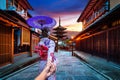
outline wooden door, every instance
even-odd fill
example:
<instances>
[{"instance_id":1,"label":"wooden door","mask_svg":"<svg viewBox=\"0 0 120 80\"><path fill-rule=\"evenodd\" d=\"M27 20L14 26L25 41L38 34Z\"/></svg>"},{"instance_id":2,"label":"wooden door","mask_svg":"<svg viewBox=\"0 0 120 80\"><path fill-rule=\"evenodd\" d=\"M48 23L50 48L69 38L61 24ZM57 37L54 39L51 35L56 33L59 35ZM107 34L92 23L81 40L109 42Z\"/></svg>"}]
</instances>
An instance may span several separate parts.
<instances>
[{"instance_id":1,"label":"wooden door","mask_svg":"<svg viewBox=\"0 0 120 80\"><path fill-rule=\"evenodd\" d=\"M11 27L7 27L0 25L0 66L5 64L13 62L12 61L12 28Z\"/></svg>"}]
</instances>

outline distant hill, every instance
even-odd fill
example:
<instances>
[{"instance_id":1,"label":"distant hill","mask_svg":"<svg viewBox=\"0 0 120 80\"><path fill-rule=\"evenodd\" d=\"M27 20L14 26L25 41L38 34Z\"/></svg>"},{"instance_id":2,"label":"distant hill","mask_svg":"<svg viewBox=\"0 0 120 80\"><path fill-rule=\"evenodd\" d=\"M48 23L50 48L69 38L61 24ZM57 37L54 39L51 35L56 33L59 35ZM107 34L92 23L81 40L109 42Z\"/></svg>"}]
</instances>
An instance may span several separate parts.
<instances>
[{"instance_id":1,"label":"distant hill","mask_svg":"<svg viewBox=\"0 0 120 80\"><path fill-rule=\"evenodd\" d=\"M77 35L78 34L80 33L77 31L67 31L66 35L68 35L68 38L71 38L72 35L73 37Z\"/></svg>"}]
</instances>

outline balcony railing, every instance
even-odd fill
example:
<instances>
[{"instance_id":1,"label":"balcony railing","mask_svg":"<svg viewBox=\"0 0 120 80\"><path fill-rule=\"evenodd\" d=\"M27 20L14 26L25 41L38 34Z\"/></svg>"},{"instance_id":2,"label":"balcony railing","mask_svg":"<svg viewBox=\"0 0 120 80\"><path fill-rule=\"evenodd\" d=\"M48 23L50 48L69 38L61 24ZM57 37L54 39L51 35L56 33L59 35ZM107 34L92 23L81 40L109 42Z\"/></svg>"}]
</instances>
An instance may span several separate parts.
<instances>
[{"instance_id":1,"label":"balcony railing","mask_svg":"<svg viewBox=\"0 0 120 80\"><path fill-rule=\"evenodd\" d=\"M105 14L106 10L104 6L100 9L100 10L93 13L89 18L85 20L84 26L85 28L97 19L104 14Z\"/></svg>"},{"instance_id":2,"label":"balcony railing","mask_svg":"<svg viewBox=\"0 0 120 80\"><path fill-rule=\"evenodd\" d=\"M28 18L27 13L27 11L23 10L21 10L14 5L9 5L8 8L8 10L12 10L15 11L25 19L27 19Z\"/></svg>"},{"instance_id":3,"label":"balcony railing","mask_svg":"<svg viewBox=\"0 0 120 80\"><path fill-rule=\"evenodd\" d=\"M20 11L15 11L19 14L25 19L28 17L27 14L28 13L23 10L18 10Z\"/></svg>"}]
</instances>

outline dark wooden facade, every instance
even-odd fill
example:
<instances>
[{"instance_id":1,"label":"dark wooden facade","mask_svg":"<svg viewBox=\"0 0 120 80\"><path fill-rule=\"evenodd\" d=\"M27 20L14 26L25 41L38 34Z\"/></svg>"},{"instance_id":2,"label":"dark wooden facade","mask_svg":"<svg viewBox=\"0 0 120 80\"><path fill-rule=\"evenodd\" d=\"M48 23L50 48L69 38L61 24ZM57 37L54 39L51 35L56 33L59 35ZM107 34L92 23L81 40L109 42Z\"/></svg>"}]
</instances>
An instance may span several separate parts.
<instances>
[{"instance_id":1,"label":"dark wooden facade","mask_svg":"<svg viewBox=\"0 0 120 80\"><path fill-rule=\"evenodd\" d=\"M6 0L6 6L5 4L6 8L7 6L6 10L2 10L0 7L0 67L5 65L9 63L14 63L14 58L15 56L19 56L19 54L17 53L26 52L28 53L29 51L29 55L32 56L32 53L30 53L31 45L32 41L31 37L32 39L30 27L28 26L25 19L29 18L31 16L27 15L26 14L26 18L22 17L22 15L18 14L16 10L9 9L8 11L7 7L8 8L7 3L8 5L7 1L9 0ZM20 8L22 7L27 11L27 9L32 9L32 8L26 0L21 0L23 1L19 0L21 1L18 0L18 2L21 2L17 4L19 5L17 6L18 5L14 4L14 1L17 1L17 0L11 0L14 5L15 5L16 5L16 8ZM21 6L20 5L21 5L24 4L26 5ZM28 14L28 12L25 12L26 13ZM11 7L13 6L12 4ZM21 7L17 7L19 6L20 6ZM19 37L19 41L18 40ZM21 53L20 55L22 55ZM19 34L21 35L18 35ZM19 43L19 46L18 44Z\"/></svg>"},{"instance_id":2,"label":"dark wooden facade","mask_svg":"<svg viewBox=\"0 0 120 80\"><path fill-rule=\"evenodd\" d=\"M88 25L86 29L79 33L79 35L78 35L74 38L76 41L76 49L82 51L89 53L92 55L95 55L106 59L112 61L119 63L120 63L120 14L119 16L120 12L120 4L118 5L106 14L101 16L100 18L89 25L89 27Z\"/></svg>"},{"instance_id":3,"label":"dark wooden facade","mask_svg":"<svg viewBox=\"0 0 120 80\"><path fill-rule=\"evenodd\" d=\"M10 63L14 62L13 61L13 56L14 48L14 44L13 39L14 41L14 36L13 35L14 31L12 26L16 25L15 22L16 19L11 17L10 19L10 16L4 16L7 15L3 12L5 11L0 10L0 66Z\"/></svg>"}]
</instances>

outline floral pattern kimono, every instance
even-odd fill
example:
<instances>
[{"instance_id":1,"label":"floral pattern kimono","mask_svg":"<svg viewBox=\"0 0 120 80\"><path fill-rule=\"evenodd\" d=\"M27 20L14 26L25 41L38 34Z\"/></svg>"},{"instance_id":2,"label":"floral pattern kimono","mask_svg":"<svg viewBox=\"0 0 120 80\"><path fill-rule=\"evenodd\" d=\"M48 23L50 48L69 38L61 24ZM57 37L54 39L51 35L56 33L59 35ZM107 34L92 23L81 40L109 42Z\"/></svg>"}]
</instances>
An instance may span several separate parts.
<instances>
[{"instance_id":1,"label":"floral pattern kimono","mask_svg":"<svg viewBox=\"0 0 120 80\"><path fill-rule=\"evenodd\" d=\"M55 45L54 41L48 38L42 38L38 45L39 47L38 48L39 54L41 58L39 68L39 72L41 73L44 68L46 64L48 59L52 60L52 63L53 61L56 66L56 59L54 55ZM51 75L50 78L49 76L47 80L55 80L55 74ZM40 50L39 51L39 49L40 49Z\"/></svg>"}]
</instances>

